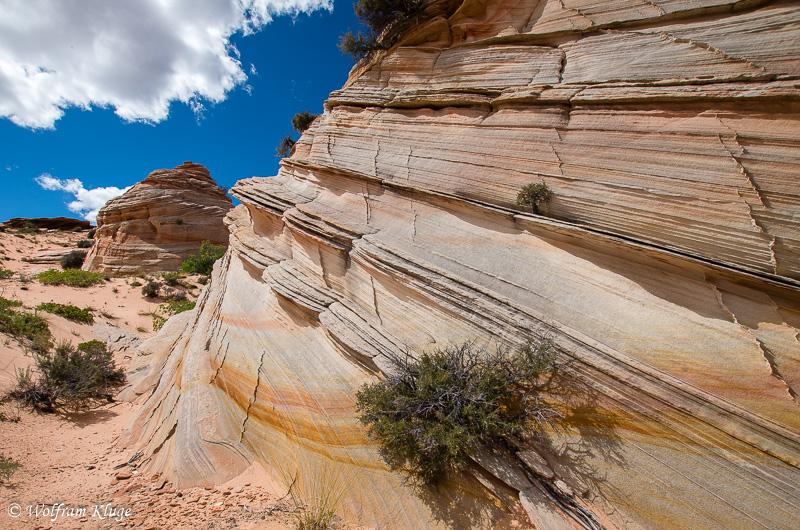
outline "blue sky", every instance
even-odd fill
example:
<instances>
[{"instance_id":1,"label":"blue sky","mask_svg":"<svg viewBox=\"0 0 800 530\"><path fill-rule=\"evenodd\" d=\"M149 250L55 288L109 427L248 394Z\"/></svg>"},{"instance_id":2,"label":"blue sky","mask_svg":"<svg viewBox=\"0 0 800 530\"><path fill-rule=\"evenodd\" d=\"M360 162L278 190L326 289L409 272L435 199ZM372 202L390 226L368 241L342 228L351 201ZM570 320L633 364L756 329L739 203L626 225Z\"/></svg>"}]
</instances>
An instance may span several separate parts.
<instances>
[{"instance_id":1,"label":"blue sky","mask_svg":"<svg viewBox=\"0 0 800 530\"><path fill-rule=\"evenodd\" d=\"M274 17L270 23L264 23L277 4L248 0L251 11L227 26L220 40L218 27L205 31L219 15L212 11L241 5L234 0L169 0L186 8L151 19L152 13L107 13L96 21L95 28L116 24L131 25L113 30L114 41L99 56L92 55L105 38L99 29L95 40L82 37L93 29L73 26L87 24L85 14L75 12L71 27L59 28L53 18L70 20L71 13L34 23L9 38L9 16L0 17L0 63L0 170L4 193L0 194L0 221L14 217L91 216L88 209L73 213L67 207L80 189L84 207L106 195L95 188L123 188L142 180L154 169L175 167L187 159L206 166L220 186L231 186L242 177L276 175L279 161L274 149L284 134L291 132L291 116L304 109L321 114L327 94L343 85L353 62L335 47L341 33L358 27L351 0L334 0L332 12L325 9L325 0L282 0L280 10L309 12ZM85 40L67 48L67 42L59 36L44 44L28 45L24 40L38 31L46 35L73 32ZM35 180L43 175L61 180L70 191L46 190ZM21 64L27 69L17 79L5 74ZM40 11L56 0L30 0ZM38 75L52 84L43 88L31 83ZM226 40L223 35L238 23L241 27ZM36 14L13 13L18 21ZM86 110L87 101L106 103ZM173 26L188 25L192 36L186 37L186 29ZM184 103L188 95L206 94ZM10 8L0 0L0 13ZM67 107L57 121L58 107ZM200 13L207 3L212 12Z\"/></svg>"}]
</instances>

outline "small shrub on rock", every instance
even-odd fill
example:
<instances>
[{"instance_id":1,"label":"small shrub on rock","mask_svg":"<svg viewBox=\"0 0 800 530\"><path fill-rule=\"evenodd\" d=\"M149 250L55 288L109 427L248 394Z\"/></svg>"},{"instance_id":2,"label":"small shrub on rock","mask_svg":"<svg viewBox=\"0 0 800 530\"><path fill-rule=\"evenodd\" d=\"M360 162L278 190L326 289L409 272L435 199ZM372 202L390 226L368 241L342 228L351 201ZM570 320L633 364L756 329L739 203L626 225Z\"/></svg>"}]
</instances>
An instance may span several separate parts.
<instances>
[{"instance_id":1,"label":"small shrub on rock","mask_svg":"<svg viewBox=\"0 0 800 530\"><path fill-rule=\"evenodd\" d=\"M372 52L384 48L378 42L374 33L370 32L365 32L359 31L355 34L351 31L349 31L341 36L337 46L342 54L350 56L353 61L358 61L367 56Z\"/></svg>"},{"instance_id":2,"label":"small shrub on rock","mask_svg":"<svg viewBox=\"0 0 800 530\"><path fill-rule=\"evenodd\" d=\"M5 269L1 267L0 268L0 279L8 279L12 277L14 273L12 270Z\"/></svg>"},{"instance_id":3,"label":"small shrub on rock","mask_svg":"<svg viewBox=\"0 0 800 530\"><path fill-rule=\"evenodd\" d=\"M359 19L372 30L377 33L389 26L392 22L409 19L413 17L419 18L422 14L422 8L424 4L424 0L358 0L354 5L355 12Z\"/></svg>"},{"instance_id":4,"label":"small shrub on rock","mask_svg":"<svg viewBox=\"0 0 800 530\"><path fill-rule=\"evenodd\" d=\"M364 34L360 31L354 35L350 30L341 37L338 46L341 52L350 56L355 60L359 60L376 50L386 47L379 42L378 37L382 31L395 22L401 22L415 17L418 24L423 14L424 0L358 0L354 5L355 13L368 30Z\"/></svg>"},{"instance_id":5,"label":"small shrub on rock","mask_svg":"<svg viewBox=\"0 0 800 530\"><path fill-rule=\"evenodd\" d=\"M149 298L154 298L158 296L160 289L160 285L154 281L150 281L142 287L141 291L143 295Z\"/></svg>"},{"instance_id":6,"label":"small shrub on rock","mask_svg":"<svg viewBox=\"0 0 800 530\"><path fill-rule=\"evenodd\" d=\"M312 113L308 111L303 111L295 114L291 121L293 129L301 133L308 129L313 122L319 115Z\"/></svg>"},{"instance_id":7,"label":"small shrub on rock","mask_svg":"<svg viewBox=\"0 0 800 530\"><path fill-rule=\"evenodd\" d=\"M85 240L79 240L77 243L77 247L83 249L90 248L94 245L93 244L92 240L88 239L83 239Z\"/></svg>"},{"instance_id":8,"label":"small shrub on rock","mask_svg":"<svg viewBox=\"0 0 800 530\"><path fill-rule=\"evenodd\" d=\"M292 138L290 134L286 134L276 148L276 156L280 158L284 158L290 155L293 148L296 142Z\"/></svg>"},{"instance_id":9,"label":"small shrub on rock","mask_svg":"<svg viewBox=\"0 0 800 530\"><path fill-rule=\"evenodd\" d=\"M408 357L394 360L395 371L380 382L363 386L357 393L357 407L361 423L368 426L369 434L380 441L392 466L406 470L423 483L434 484L454 469L461 469L466 465L468 452L482 444L497 442L502 437L532 428L541 428L545 424L554 425L561 415L557 408L545 404L539 395L547 376L555 371L555 346L547 337L534 337L514 354L507 348L498 347L492 352L471 341L424 353L416 361Z\"/></svg>"},{"instance_id":10,"label":"small shrub on rock","mask_svg":"<svg viewBox=\"0 0 800 530\"><path fill-rule=\"evenodd\" d=\"M96 232L96 228L91 228L87 234L87 239L94 239Z\"/></svg>"},{"instance_id":11,"label":"small shrub on rock","mask_svg":"<svg viewBox=\"0 0 800 530\"><path fill-rule=\"evenodd\" d=\"M549 202L552 198L552 192L545 182L538 183L531 183L523 187L518 194L517 199L517 205L530 208L533 214L539 214L538 208L541 203Z\"/></svg>"},{"instance_id":12,"label":"small shrub on rock","mask_svg":"<svg viewBox=\"0 0 800 530\"><path fill-rule=\"evenodd\" d=\"M88 253L86 250L73 250L62 257L60 261L61 267L66 270L67 269L79 269L83 264L86 257Z\"/></svg>"}]
</instances>

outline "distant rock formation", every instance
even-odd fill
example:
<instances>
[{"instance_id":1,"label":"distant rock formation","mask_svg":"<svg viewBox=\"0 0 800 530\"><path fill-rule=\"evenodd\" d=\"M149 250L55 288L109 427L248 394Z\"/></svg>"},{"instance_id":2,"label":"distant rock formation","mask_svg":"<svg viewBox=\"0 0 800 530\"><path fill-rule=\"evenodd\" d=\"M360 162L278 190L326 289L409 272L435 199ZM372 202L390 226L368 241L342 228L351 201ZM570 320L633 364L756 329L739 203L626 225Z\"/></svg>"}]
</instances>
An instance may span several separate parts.
<instances>
[{"instance_id":1,"label":"distant rock formation","mask_svg":"<svg viewBox=\"0 0 800 530\"><path fill-rule=\"evenodd\" d=\"M72 248L64 248L62 249L52 250L40 252L28 257L23 257L21 261L36 264L60 264L62 258L76 249Z\"/></svg>"},{"instance_id":2,"label":"distant rock formation","mask_svg":"<svg viewBox=\"0 0 800 530\"><path fill-rule=\"evenodd\" d=\"M189 162L175 168L152 171L148 177L121 196L111 200L98 213L94 246L85 261L84 270L100 271L112 274L123 274L139 272L174 270L191 254L197 252L202 241L207 240L218 245L228 245L228 232L222 220L232 205L232 201L214 181L204 166Z\"/></svg>"},{"instance_id":3,"label":"distant rock formation","mask_svg":"<svg viewBox=\"0 0 800 530\"><path fill-rule=\"evenodd\" d=\"M18 229L30 226L40 229L49 229L72 230L79 229L87 231L91 229L91 225L89 221L78 219L63 217L56 217L54 218L13 218L3 222L1 226L4 228Z\"/></svg>"},{"instance_id":4,"label":"distant rock formation","mask_svg":"<svg viewBox=\"0 0 800 530\"><path fill-rule=\"evenodd\" d=\"M430 4L432 18L400 35L394 47L356 66L344 88L331 94L324 112L304 134L276 177L243 179L230 192L243 203L228 214L231 244L194 310L172 319L133 359L132 388L147 400L123 439L181 486L222 481L257 461L277 477L332 462L348 484L340 513L354 521L382 528L511 528L511 518L527 512L538 528L672 528L800 528L800 88L800 4L794 1L688 0L459 0ZM554 386L552 399L569 401L564 429L474 454L471 466L435 491L415 491L386 463L355 417L355 392L387 369L387 357L481 337L518 345L536 328L546 328L564 352L565 374L578 390ZM546 181L554 196L540 217L515 205L516 194L527 183Z\"/></svg>"}]
</instances>

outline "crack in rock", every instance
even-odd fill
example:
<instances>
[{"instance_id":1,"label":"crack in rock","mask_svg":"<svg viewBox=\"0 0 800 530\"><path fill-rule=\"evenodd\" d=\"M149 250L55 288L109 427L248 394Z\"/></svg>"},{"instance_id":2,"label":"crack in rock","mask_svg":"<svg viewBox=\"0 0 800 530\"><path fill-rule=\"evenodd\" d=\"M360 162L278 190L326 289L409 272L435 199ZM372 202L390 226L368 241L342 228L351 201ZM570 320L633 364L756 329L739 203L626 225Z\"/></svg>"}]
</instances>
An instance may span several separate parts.
<instances>
[{"instance_id":1,"label":"crack in rock","mask_svg":"<svg viewBox=\"0 0 800 530\"><path fill-rule=\"evenodd\" d=\"M258 389L260 385L261 376L261 372L266 354L266 351L263 351L261 357L259 366L257 370L257 381L253 392L253 396L251 400L249 400L247 409L245 417L242 423L241 430L240 442L242 442L244 436L246 431L246 425L249 419L250 410L253 404L256 400Z\"/></svg>"}]
</instances>

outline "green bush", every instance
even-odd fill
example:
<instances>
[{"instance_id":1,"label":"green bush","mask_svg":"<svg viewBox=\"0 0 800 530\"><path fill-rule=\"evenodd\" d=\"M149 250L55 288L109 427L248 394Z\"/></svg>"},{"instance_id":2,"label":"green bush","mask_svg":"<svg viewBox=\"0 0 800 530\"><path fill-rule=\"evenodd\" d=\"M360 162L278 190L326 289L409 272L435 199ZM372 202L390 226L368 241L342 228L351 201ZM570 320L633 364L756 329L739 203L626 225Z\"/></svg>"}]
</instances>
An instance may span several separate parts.
<instances>
[{"instance_id":1,"label":"green bush","mask_svg":"<svg viewBox=\"0 0 800 530\"><path fill-rule=\"evenodd\" d=\"M61 257L60 263L63 269L78 269L82 266L85 259L88 253L86 250L74 250Z\"/></svg>"},{"instance_id":2,"label":"green bush","mask_svg":"<svg viewBox=\"0 0 800 530\"><path fill-rule=\"evenodd\" d=\"M36 309L41 310L54 314L62 316L67 319L79 322L91 324L93 323L93 316L91 312L88 308L82 309L70 304L62 304L50 302L42 303Z\"/></svg>"},{"instance_id":3,"label":"green bush","mask_svg":"<svg viewBox=\"0 0 800 530\"><path fill-rule=\"evenodd\" d=\"M96 232L96 228L91 228L87 234L87 239L94 239Z\"/></svg>"},{"instance_id":4,"label":"green bush","mask_svg":"<svg viewBox=\"0 0 800 530\"><path fill-rule=\"evenodd\" d=\"M532 428L541 428L545 423L552 426L561 416L557 408L545 405L539 396L547 375L554 372L556 351L552 341L542 336L531 339L513 355L509 349L498 347L492 352L471 342L423 353L416 361L409 358L394 360L396 371L377 383L364 385L356 395L361 424L368 426L369 434L380 441L392 466L406 470L423 483L434 484L454 469L461 469L466 465L468 452L482 444L495 443L504 436Z\"/></svg>"},{"instance_id":5,"label":"green bush","mask_svg":"<svg viewBox=\"0 0 800 530\"><path fill-rule=\"evenodd\" d=\"M542 203L549 202L552 198L552 192L545 182L539 183L531 183L523 187L518 194L517 199L517 204L531 209L532 213L538 214L538 206Z\"/></svg>"},{"instance_id":6,"label":"green bush","mask_svg":"<svg viewBox=\"0 0 800 530\"><path fill-rule=\"evenodd\" d=\"M18 338L26 338L37 343L33 344L37 348L48 343L50 336L49 326L46 321L37 315L29 313L25 311L18 311L11 308L21 307L21 302L14 300L10 300L0 297L0 332L8 333Z\"/></svg>"},{"instance_id":7,"label":"green bush","mask_svg":"<svg viewBox=\"0 0 800 530\"><path fill-rule=\"evenodd\" d=\"M153 331L159 331L170 317L176 314L193 309L195 306L195 302L186 300L170 300L165 303L160 305L157 311L152 314L153 322Z\"/></svg>"},{"instance_id":8,"label":"green bush","mask_svg":"<svg viewBox=\"0 0 800 530\"><path fill-rule=\"evenodd\" d=\"M84 240L79 240L77 243L77 247L83 249L88 248L92 248L93 244L92 240L88 239L82 239Z\"/></svg>"},{"instance_id":9,"label":"green bush","mask_svg":"<svg viewBox=\"0 0 800 530\"><path fill-rule=\"evenodd\" d=\"M142 283L137 280L135 280L130 283L131 288L132 287L138 287L142 285Z\"/></svg>"},{"instance_id":10,"label":"green bush","mask_svg":"<svg viewBox=\"0 0 800 530\"><path fill-rule=\"evenodd\" d=\"M161 274L162 277L165 283L170 286L177 286L180 282L181 274L176 271L172 272L166 272Z\"/></svg>"},{"instance_id":11,"label":"green bush","mask_svg":"<svg viewBox=\"0 0 800 530\"><path fill-rule=\"evenodd\" d=\"M0 267L0 279L7 279L12 277L14 273L13 271Z\"/></svg>"},{"instance_id":12,"label":"green bush","mask_svg":"<svg viewBox=\"0 0 800 530\"><path fill-rule=\"evenodd\" d=\"M292 139L290 134L287 134L281 141L276 148L276 157L283 158L289 156L296 142Z\"/></svg>"},{"instance_id":13,"label":"green bush","mask_svg":"<svg viewBox=\"0 0 800 530\"><path fill-rule=\"evenodd\" d=\"M354 5L355 12L359 19L375 33L379 33L394 21L404 20L416 17L418 23L422 12L422 8L424 4L424 0L358 0Z\"/></svg>"},{"instance_id":14,"label":"green bush","mask_svg":"<svg viewBox=\"0 0 800 530\"><path fill-rule=\"evenodd\" d=\"M160 289L160 285L154 281L150 281L142 287L141 291L143 295L149 298L154 298L158 296Z\"/></svg>"},{"instance_id":15,"label":"green bush","mask_svg":"<svg viewBox=\"0 0 800 530\"><path fill-rule=\"evenodd\" d=\"M301 133L308 129L308 128L319 115L312 113L308 111L303 111L295 114L291 121L293 129Z\"/></svg>"},{"instance_id":16,"label":"green bush","mask_svg":"<svg viewBox=\"0 0 800 530\"><path fill-rule=\"evenodd\" d=\"M181 268L182 272L210 275L212 271L214 263L225 254L226 248L224 245L214 245L207 241L203 241L198 255L190 255L190 257L182 263Z\"/></svg>"},{"instance_id":17,"label":"green bush","mask_svg":"<svg viewBox=\"0 0 800 530\"><path fill-rule=\"evenodd\" d=\"M23 305L21 301L17 300L13 300L0 297L0 311L10 307L19 307Z\"/></svg>"},{"instance_id":18,"label":"green bush","mask_svg":"<svg viewBox=\"0 0 800 530\"><path fill-rule=\"evenodd\" d=\"M307 111L303 111L295 114L291 121L293 129L298 132L301 133L306 130L319 115ZM290 156L293 148L296 143L290 134L286 134L276 148L277 156L281 158Z\"/></svg>"},{"instance_id":19,"label":"green bush","mask_svg":"<svg viewBox=\"0 0 800 530\"><path fill-rule=\"evenodd\" d=\"M20 464L9 457L5 457L1 452L0 454L0 481L8 481L18 468Z\"/></svg>"},{"instance_id":20,"label":"green bush","mask_svg":"<svg viewBox=\"0 0 800 530\"><path fill-rule=\"evenodd\" d=\"M358 61L376 50L384 48L378 42L374 33L370 32L364 32L358 31L356 35L349 31L341 36L337 46L342 53L350 56L353 60Z\"/></svg>"},{"instance_id":21,"label":"green bush","mask_svg":"<svg viewBox=\"0 0 800 530\"><path fill-rule=\"evenodd\" d=\"M35 352L34 356L40 375L34 382L31 372L19 370L17 377L17 385L11 395L31 405L51 410L62 405L76 410L85 406L94 399L109 398L110 386L123 383L125 379L124 372L116 367L112 355L108 350L105 342L93 340L79 344L76 349L70 341L61 341L53 351Z\"/></svg>"},{"instance_id":22,"label":"green bush","mask_svg":"<svg viewBox=\"0 0 800 530\"><path fill-rule=\"evenodd\" d=\"M355 36L350 30L341 37L338 46L342 53L347 54L357 60L361 59L373 51L384 47L377 40L382 31L395 21L403 21L415 17L418 24L423 13L424 0L358 0L354 5L355 12L360 20L369 30L363 33L359 31Z\"/></svg>"},{"instance_id":23,"label":"green bush","mask_svg":"<svg viewBox=\"0 0 800 530\"><path fill-rule=\"evenodd\" d=\"M84 271L77 269L72 269L61 271L50 269L37 275L39 282L45 285L66 285L72 287L88 287L102 282L104 278L101 273Z\"/></svg>"}]
</instances>

